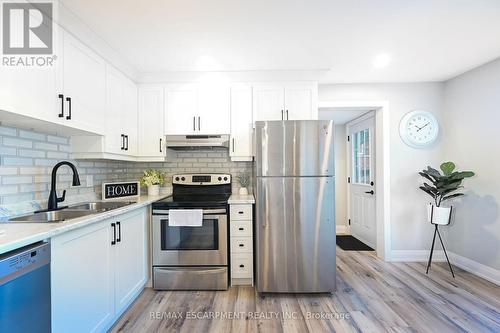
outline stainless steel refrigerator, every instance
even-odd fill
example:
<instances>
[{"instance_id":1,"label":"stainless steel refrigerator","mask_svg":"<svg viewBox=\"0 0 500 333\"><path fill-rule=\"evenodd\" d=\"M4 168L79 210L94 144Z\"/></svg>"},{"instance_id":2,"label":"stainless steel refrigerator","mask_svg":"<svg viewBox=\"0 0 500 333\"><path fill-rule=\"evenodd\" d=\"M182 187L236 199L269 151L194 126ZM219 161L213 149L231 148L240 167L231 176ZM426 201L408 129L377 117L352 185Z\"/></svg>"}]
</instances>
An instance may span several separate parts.
<instances>
[{"instance_id":1,"label":"stainless steel refrigerator","mask_svg":"<svg viewBox=\"0 0 500 333\"><path fill-rule=\"evenodd\" d=\"M257 121L255 127L255 171L254 169L256 196L256 239L257 291L262 292L310 293L319 292L331 292L335 290L336 274L335 194L333 121L324 121L308 120L306 121Z\"/></svg>"}]
</instances>

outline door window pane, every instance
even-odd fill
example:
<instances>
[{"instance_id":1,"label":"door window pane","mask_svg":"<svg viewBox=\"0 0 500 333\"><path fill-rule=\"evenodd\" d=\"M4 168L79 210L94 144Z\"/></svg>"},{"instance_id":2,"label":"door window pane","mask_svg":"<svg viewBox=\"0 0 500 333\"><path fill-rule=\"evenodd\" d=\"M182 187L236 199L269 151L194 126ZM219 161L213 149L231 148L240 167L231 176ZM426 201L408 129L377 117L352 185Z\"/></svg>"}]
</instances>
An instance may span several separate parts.
<instances>
[{"instance_id":1,"label":"door window pane","mask_svg":"<svg viewBox=\"0 0 500 333\"><path fill-rule=\"evenodd\" d=\"M370 184L371 178L371 166L370 143L370 133L369 129L365 129L354 133L353 138L352 150L353 158L353 168L352 172L353 178L353 183L360 184Z\"/></svg>"},{"instance_id":2,"label":"door window pane","mask_svg":"<svg viewBox=\"0 0 500 333\"><path fill-rule=\"evenodd\" d=\"M161 250L218 250L218 246L219 242L218 237L218 219L204 219L201 227L186 227L168 226L168 219L161 219Z\"/></svg>"}]
</instances>

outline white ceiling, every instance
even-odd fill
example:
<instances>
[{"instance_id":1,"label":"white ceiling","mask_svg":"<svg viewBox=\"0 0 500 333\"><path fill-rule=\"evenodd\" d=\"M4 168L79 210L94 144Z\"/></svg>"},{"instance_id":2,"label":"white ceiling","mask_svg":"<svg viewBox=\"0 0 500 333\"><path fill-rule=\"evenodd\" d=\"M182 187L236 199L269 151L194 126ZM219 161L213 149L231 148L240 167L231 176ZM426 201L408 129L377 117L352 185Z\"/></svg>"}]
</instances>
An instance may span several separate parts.
<instances>
[{"instance_id":1,"label":"white ceiling","mask_svg":"<svg viewBox=\"0 0 500 333\"><path fill-rule=\"evenodd\" d=\"M500 0L322 0L251 0L151 0L147 1L127 0L62 0L65 5L141 72L190 71L256 71L271 70L286 71L293 70L317 71L320 81L329 83L443 81L500 56ZM386 68L374 68L373 61L382 54L392 59Z\"/></svg>"}]
</instances>

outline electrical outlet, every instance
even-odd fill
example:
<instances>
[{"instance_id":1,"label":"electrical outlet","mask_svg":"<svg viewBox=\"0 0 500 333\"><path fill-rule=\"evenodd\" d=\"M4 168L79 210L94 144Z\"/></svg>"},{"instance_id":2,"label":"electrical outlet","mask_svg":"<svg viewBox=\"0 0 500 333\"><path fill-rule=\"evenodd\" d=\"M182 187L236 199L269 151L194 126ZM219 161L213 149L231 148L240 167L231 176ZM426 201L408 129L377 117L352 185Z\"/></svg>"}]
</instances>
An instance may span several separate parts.
<instances>
[{"instance_id":1,"label":"electrical outlet","mask_svg":"<svg viewBox=\"0 0 500 333\"><path fill-rule=\"evenodd\" d=\"M86 178L86 186L88 187L92 187L94 186L93 175L87 175Z\"/></svg>"}]
</instances>

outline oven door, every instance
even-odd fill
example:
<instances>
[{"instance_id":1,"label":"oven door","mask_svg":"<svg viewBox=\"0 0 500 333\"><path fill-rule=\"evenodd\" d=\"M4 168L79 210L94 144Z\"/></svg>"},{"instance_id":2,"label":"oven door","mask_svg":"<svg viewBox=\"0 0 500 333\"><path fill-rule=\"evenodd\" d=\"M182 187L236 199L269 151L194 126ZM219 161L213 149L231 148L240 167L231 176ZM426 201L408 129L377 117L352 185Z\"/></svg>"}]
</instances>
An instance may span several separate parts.
<instances>
[{"instance_id":1,"label":"oven door","mask_svg":"<svg viewBox=\"0 0 500 333\"><path fill-rule=\"evenodd\" d=\"M153 224L152 228L153 248L153 266L214 265L227 265L227 212L225 208L219 209L203 209L203 225L199 227L187 227L169 226L169 217L168 210L153 210Z\"/></svg>"}]
</instances>

